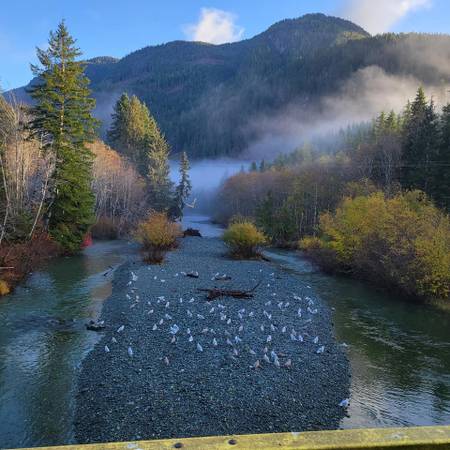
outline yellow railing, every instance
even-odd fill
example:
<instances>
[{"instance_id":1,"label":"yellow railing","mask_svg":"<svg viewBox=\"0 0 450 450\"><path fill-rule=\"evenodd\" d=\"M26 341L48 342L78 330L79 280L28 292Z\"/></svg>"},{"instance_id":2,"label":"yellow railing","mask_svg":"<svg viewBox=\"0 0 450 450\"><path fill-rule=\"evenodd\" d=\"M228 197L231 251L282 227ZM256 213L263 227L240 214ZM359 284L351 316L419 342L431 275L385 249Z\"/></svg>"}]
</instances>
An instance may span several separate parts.
<instances>
[{"instance_id":1,"label":"yellow railing","mask_svg":"<svg viewBox=\"0 0 450 450\"><path fill-rule=\"evenodd\" d=\"M423 450L450 449L450 426L434 426L431 427L391 428L381 429L359 429L330 431L266 434L246 435L171 439L114 443L94 444L80 444L68 446L50 447L40 448L47 450L170 450L174 449L193 450L205 449L210 450L238 449L243 450L287 450L291 449L302 450L333 450L341 449L346 450L369 449L418 449Z\"/></svg>"}]
</instances>

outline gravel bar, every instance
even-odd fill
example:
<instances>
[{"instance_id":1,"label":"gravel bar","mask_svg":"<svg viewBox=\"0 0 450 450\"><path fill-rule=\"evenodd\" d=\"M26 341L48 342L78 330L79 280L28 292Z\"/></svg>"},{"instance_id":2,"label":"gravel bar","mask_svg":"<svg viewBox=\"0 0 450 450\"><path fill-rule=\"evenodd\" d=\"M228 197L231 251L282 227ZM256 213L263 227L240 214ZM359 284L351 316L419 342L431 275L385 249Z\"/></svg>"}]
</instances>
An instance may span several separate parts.
<instances>
[{"instance_id":1,"label":"gravel bar","mask_svg":"<svg viewBox=\"0 0 450 450\"><path fill-rule=\"evenodd\" d=\"M160 266L151 266L138 262L128 262L116 271L111 296L104 304L101 316L107 327L101 340L83 362L76 399L75 435L77 441L83 443L200 436L335 429L347 411L339 403L349 396L349 365L342 347L335 340L330 309L300 277L264 261L234 261L225 257L225 247L218 238L184 238L179 249L169 254L166 262ZM197 288L223 287L234 289L250 289L260 282L251 299L220 298L209 303L204 293L198 292ZM214 280L216 274L229 276L231 280ZM198 271L198 279L185 276L191 271Z\"/></svg>"}]
</instances>

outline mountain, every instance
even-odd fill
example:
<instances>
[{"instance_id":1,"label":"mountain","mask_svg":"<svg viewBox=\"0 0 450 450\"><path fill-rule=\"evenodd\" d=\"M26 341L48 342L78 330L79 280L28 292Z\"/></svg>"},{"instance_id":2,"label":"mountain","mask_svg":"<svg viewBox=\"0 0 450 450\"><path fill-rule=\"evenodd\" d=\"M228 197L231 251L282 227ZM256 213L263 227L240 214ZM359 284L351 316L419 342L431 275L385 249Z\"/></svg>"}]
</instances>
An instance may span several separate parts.
<instances>
[{"instance_id":1,"label":"mountain","mask_svg":"<svg viewBox=\"0 0 450 450\"><path fill-rule=\"evenodd\" d=\"M97 104L96 115L107 124L114 104L121 93L125 91L144 100L158 120L174 151L186 150L192 158L238 154L257 138L259 132L249 125L256 116L272 116L293 102L297 102L307 108L318 104L321 98L334 92L357 71L372 66L378 66L388 74L412 76L424 83L447 83L450 79L448 64L450 57L450 37L445 35L399 34L387 34L373 37L360 27L346 20L321 14L309 14L297 19L282 20L253 38L230 44L216 45L199 42L174 41L163 45L145 47L118 60L107 57L96 58L88 61L87 72ZM24 98L22 88L15 93L20 98ZM439 61L442 57L442 70L439 70ZM433 65L429 60L434 55Z\"/></svg>"}]
</instances>

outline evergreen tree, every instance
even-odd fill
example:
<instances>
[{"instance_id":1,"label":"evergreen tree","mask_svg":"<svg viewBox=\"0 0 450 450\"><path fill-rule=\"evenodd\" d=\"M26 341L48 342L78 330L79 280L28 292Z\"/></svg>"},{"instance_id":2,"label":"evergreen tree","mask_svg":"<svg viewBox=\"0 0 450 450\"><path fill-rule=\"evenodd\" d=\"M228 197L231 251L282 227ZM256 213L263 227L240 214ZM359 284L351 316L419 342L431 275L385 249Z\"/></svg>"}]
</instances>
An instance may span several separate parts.
<instances>
[{"instance_id":1,"label":"evergreen tree","mask_svg":"<svg viewBox=\"0 0 450 450\"><path fill-rule=\"evenodd\" d=\"M179 183L177 186L175 191L173 212L171 214L173 218L177 219L181 219L183 215L183 211L187 200L191 192L192 188L191 182L189 176L189 171L190 167L188 157L186 152L182 152L180 159L180 169L179 167L180 179Z\"/></svg>"},{"instance_id":2,"label":"evergreen tree","mask_svg":"<svg viewBox=\"0 0 450 450\"><path fill-rule=\"evenodd\" d=\"M256 210L256 222L258 226L264 231L264 233L272 238L275 234L276 222L275 212L276 206L275 201L273 195L270 190L265 196L258 206Z\"/></svg>"},{"instance_id":3,"label":"evergreen tree","mask_svg":"<svg viewBox=\"0 0 450 450\"><path fill-rule=\"evenodd\" d=\"M380 115L375 119L374 128L373 126L374 137L374 141L378 140L380 136L384 133L386 125L386 115L384 111L380 113Z\"/></svg>"},{"instance_id":4,"label":"evergreen tree","mask_svg":"<svg viewBox=\"0 0 450 450\"><path fill-rule=\"evenodd\" d=\"M140 101L134 94L130 100L130 106L127 127L127 145L128 155L134 163L141 174L145 176L148 166L147 151L148 153L148 142L153 139L155 139L154 136L159 134L156 122L145 104Z\"/></svg>"},{"instance_id":5,"label":"evergreen tree","mask_svg":"<svg viewBox=\"0 0 450 450\"><path fill-rule=\"evenodd\" d=\"M170 179L169 152L169 147L164 137L155 123L155 127L147 137L146 146L147 150L148 170L147 174L149 194L149 199L151 208L159 212L168 211L172 204L172 192L173 184Z\"/></svg>"},{"instance_id":6,"label":"evergreen tree","mask_svg":"<svg viewBox=\"0 0 450 450\"><path fill-rule=\"evenodd\" d=\"M142 176L146 177L148 168L147 151L147 144L152 135L157 134L155 130L157 126L147 107L134 95L130 98L125 92L116 103L112 117L112 123L107 136L110 145L129 158L135 165Z\"/></svg>"},{"instance_id":7,"label":"evergreen tree","mask_svg":"<svg viewBox=\"0 0 450 450\"><path fill-rule=\"evenodd\" d=\"M107 142L113 147L120 149L129 147L127 139L128 135L127 129L129 121L130 107L130 99L127 93L123 93L114 106L114 111L112 115L112 122L107 134Z\"/></svg>"},{"instance_id":8,"label":"evergreen tree","mask_svg":"<svg viewBox=\"0 0 450 450\"><path fill-rule=\"evenodd\" d=\"M91 188L91 171L93 156L84 144L93 139L96 122L91 113L96 103L90 96L89 81L84 73L85 65L76 59L82 54L62 21L55 32L51 32L47 50L36 49L40 65L31 65L34 75L39 78L29 91L35 102L32 112L31 132L40 138L46 150L54 152L56 157L55 171L53 175L55 188L52 201L48 206L47 218L50 234L69 252L77 251L80 247L84 236L93 222L94 197Z\"/></svg>"},{"instance_id":9,"label":"evergreen tree","mask_svg":"<svg viewBox=\"0 0 450 450\"><path fill-rule=\"evenodd\" d=\"M251 172L257 172L258 170L258 169L257 165L255 161L254 160L251 164L250 169Z\"/></svg>"},{"instance_id":10,"label":"evergreen tree","mask_svg":"<svg viewBox=\"0 0 450 450\"><path fill-rule=\"evenodd\" d=\"M436 167L435 198L438 204L447 209L450 213L450 103L443 107L439 125L439 144Z\"/></svg>"},{"instance_id":11,"label":"evergreen tree","mask_svg":"<svg viewBox=\"0 0 450 450\"><path fill-rule=\"evenodd\" d=\"M411 115L411 102L412 101L408 100L406 105L403 111L402 117L403 121L403 124L405 124L409 122Z\"/></svg>"},{"instance_id":12,"label":"evergreen tree","mask_svg":"<svg viewBox=\"0 0 450 450\"><path fill-rule=\"evenodd\" d=\"M167 144L161 134L156 121L150 112L147 106L134 95L130 98L125 92L116 103L112 117L112 123L108 135L108 141L110 145L126 156L133 162L140 174L144 177L148 177L149 173L149 153L153 151L159 146L166 146L168 151Z\"/></svg>"},{"instance_id":13,"label":"evergreen tree","mask_svg":"<svg viewBox=\"0 0 450 450\"><path fill-rule=\"evenodd\" d=\"M419 88L415 99L411 106L404 128L404 139L402 149L402 158L400 176L401 182L404 187L410 189L420 189L432 195L435 163L438 144L437 140L438 136L437 131L437 117L433 102L427 103L423 88Z\"/></svg>"},{"instance_id":14,"label":"evergreen tree","mask_svg":"<svg viewBox=\"0 0 450 450\"><path fill-rule=\"evenodd\" d=\"M395 134L399 129L399 120L397 116L393 110L392 110L386 118L384 133Z\"/></svg>"}]
</instances>

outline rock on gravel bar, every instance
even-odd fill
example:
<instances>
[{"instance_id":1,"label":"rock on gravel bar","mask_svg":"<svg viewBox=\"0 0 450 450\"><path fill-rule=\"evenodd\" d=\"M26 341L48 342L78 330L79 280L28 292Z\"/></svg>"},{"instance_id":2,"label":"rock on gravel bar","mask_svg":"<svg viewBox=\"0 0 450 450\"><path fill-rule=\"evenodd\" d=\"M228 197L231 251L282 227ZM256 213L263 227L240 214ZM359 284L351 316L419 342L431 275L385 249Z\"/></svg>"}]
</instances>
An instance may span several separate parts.
<instances>
[{"instance_id":1,"label":"rock on gravel bar","mask_svg":"<svg viewBox=\"0 0 450 450\"><path fill-rule=\"evenodd\" d=\"M234 261L226 258L223 243L217 239L185 238L162 266L151 266L138 262L129 262L116 271L112 296L105 302L101 317L106 326L103 338L83 362L78 386L75 425L76 441L84 443L163 438L331 429L337 428L346 410L338 404L349 396L349 366L346 357L334 338L330 309L299 276L282 270L271 263L259 261ZM232 289L250 289L262 281L251 299L220 298L209 303L204 293L197 292L197 288L224 287ZM198 272L198 278L185 276L192 271Z\"/></svg>"}]
</instances>

